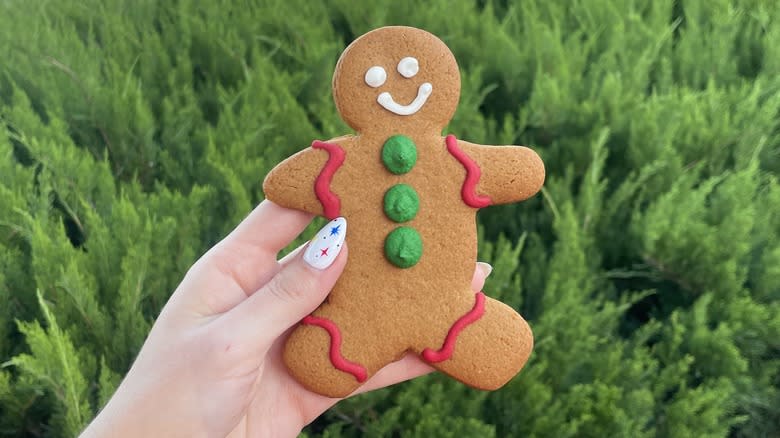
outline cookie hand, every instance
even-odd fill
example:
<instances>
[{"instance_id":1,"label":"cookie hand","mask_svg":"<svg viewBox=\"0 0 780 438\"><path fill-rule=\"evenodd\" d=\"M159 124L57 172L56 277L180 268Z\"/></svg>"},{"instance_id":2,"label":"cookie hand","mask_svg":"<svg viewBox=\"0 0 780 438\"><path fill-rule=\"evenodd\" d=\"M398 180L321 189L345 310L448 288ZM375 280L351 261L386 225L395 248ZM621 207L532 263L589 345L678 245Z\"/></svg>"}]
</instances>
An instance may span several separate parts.
<instances>
[{"instance_id":1,"label":"cookie hand","mask_svg":"<svg viewBox=\"0 0 780 438\"><path fill-rule=\"evenodd\" d=\"M459 149L476 164L480 171L480 176L476 189L477 194L490 198L490 204L503 204L521 201L529 198L537 193L541 188L545 178L545 170L544 165L537 153L527 147L519 146L485 146L458 140L457 144Z\"/></svg>"},{"instance_id":2,"label":"cookie hand","mask_svg":"<svg viewBox=\"0 0 780 438\"><path fill-rule=\"evenodd\" d=\"M299 210L333 219L339 215L339 198L331 189L331 183L344 161L346 154L342 146L350 141L350 137L346 136L324 142L315 140L310 147L288 158L274 168L267 176L263 184L263 188L266 198L283 207Z\"/></svg>"}]
</instances>

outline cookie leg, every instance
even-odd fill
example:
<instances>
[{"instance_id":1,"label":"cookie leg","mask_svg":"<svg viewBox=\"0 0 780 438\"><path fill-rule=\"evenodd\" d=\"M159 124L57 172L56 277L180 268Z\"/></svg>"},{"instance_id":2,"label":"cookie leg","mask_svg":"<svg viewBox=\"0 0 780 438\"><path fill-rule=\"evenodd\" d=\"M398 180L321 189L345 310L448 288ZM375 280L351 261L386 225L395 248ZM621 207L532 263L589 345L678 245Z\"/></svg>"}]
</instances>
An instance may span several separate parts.
<instances>
[{"instance_id":1,"label":"cookie leg","mask_svg":"<svg viewBox=\"0 0 780 438\"><path fill-rule=\"evenodd\" d=\"M304 319L291 335L286 342L283 354L283 360L292 376L305 387L311 391L330 397L345 397L355 390L383 366L396 360L403 352L393 352L386 347L378 346L370 331L358 329L348 325L348 318L340 318L327 310L327 306Z\"/></svg>"},{"instance_id":2,"label":"cookie leg","mask_svg":"<svg viewBox=\"0 0 780 438\"><path fill-rule=\"evenodd\" d=\"M507 305L481 294L476 294L474 307L456 321L441 344L425 348L420 352L423 359L442 372L472 387L488 390L498 389L515 376L526 363L533 347L533 339L530 327L520 315Z\"/></svg>"}]
</instances>

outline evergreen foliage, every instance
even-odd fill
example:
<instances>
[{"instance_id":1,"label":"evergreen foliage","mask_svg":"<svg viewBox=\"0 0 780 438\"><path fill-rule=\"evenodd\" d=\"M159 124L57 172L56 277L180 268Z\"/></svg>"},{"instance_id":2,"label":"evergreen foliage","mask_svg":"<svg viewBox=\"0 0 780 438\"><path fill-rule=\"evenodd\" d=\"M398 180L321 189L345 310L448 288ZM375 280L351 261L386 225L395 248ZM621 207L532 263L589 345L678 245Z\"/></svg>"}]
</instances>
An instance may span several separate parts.
<instances>
[{"instance_id":1,"label":"evergreen foliage","mask_svg":"<svg viewBox=\"0 0 780 438\"><path fill-rule=\"evenodd\" d=\"M162 305L191 264L262 199L261 179L274 164L313 141L347 133L330 96L330 79L337 56L354 37L383 24L404 24L424 28L442 37L457 56L463 76L462 102L448 130L477 143L530 145L542 154L549 176L542 194L528 202L480 212L481 257L496 267L484 290L522 311L534 329L537 344L527 368L501 391L484 394L436 374L342 402L305 430L306 436L498 436L755 437L780 435L780 11L772 0L613 0L433 1L183 0L0 1L0 406L0 436L75 436L107 400L130 365Z\"/></svg>"}]
</instances>

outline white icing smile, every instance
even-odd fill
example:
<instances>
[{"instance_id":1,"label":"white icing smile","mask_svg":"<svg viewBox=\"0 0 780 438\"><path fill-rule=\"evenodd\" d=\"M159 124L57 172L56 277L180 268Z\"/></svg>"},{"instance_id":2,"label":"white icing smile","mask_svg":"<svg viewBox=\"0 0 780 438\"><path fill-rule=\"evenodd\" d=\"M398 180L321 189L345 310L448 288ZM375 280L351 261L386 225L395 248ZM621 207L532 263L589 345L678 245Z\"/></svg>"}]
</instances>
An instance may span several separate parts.
<instances>
[{"instance_id":1,"label":"white icing smile","mask_svg":"<svg viewBox=\"0 0 780 438\"><path fill-rule=\"evenodd\" d=\"M428 81L419 86L417 95L413 101L407 105L402 105L396 102L389 92L383 92L377 96L377 102L385 109L396 114L405 116L414 114L419 111L426 102L432 91L432 86ZM365 83L373 88L377 88L385 84L387 77L387 71L381 66L376 65L369 68L366 72L364 78ZM419 63L416 58L407 56L401 59L396 68L399 74L405 78L409 79L415 76L419 71Z\"/></svg>"},{"instance_id":2,"label":"white icing smile","mask_svg":"<svg viewBox=\"0 0 780 438\"><path fill-rule=\"evenodd\" d=\"M383 108L396 114L404 116L408 115L412 115L419 111L426 102L432 91L432 85L428 81L419 86L417 95L413 101L407 105L402 105L396 102L395 101L389 92L383 92L377 97L377 101Z\"/></svg>"}]
</instances>

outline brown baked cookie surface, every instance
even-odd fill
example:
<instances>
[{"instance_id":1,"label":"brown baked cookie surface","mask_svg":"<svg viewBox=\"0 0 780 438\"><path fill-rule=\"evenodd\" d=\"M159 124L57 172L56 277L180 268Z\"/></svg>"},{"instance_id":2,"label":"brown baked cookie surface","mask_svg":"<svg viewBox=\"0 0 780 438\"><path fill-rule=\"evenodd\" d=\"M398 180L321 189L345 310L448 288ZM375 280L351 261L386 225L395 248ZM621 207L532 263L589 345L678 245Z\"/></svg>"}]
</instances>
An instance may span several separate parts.
<instances>
[{"instance_id":1,"label":"brown baked cookie surface","mask_svg":"<svg viewBox=\"0 0 780 438\"><path fill-rule=\"evenodd\" d=\"M537 154L528 148L516 146L481 146L440 134L455 112L460 92L460 77L456 60L444 43L430 33L410 27L384 27L361 36L346 49L337 64L333 80L334 101L342 117L357 134L318 142L281 163L268 174L263 185L266 197L277 204L327 217L346 217L349 229L349 262L327 300L295 329L285 344L284 361L291 374L308 389L333 398L346 396L386 365L412 352L439 370L472 387L497 390L522 369L530 354L534 340L527 322L509 306L470 289L477 253L476 211L487 206L524 200L536 194L544 182L544 166Z\"/></svg>"}]
</instances>

